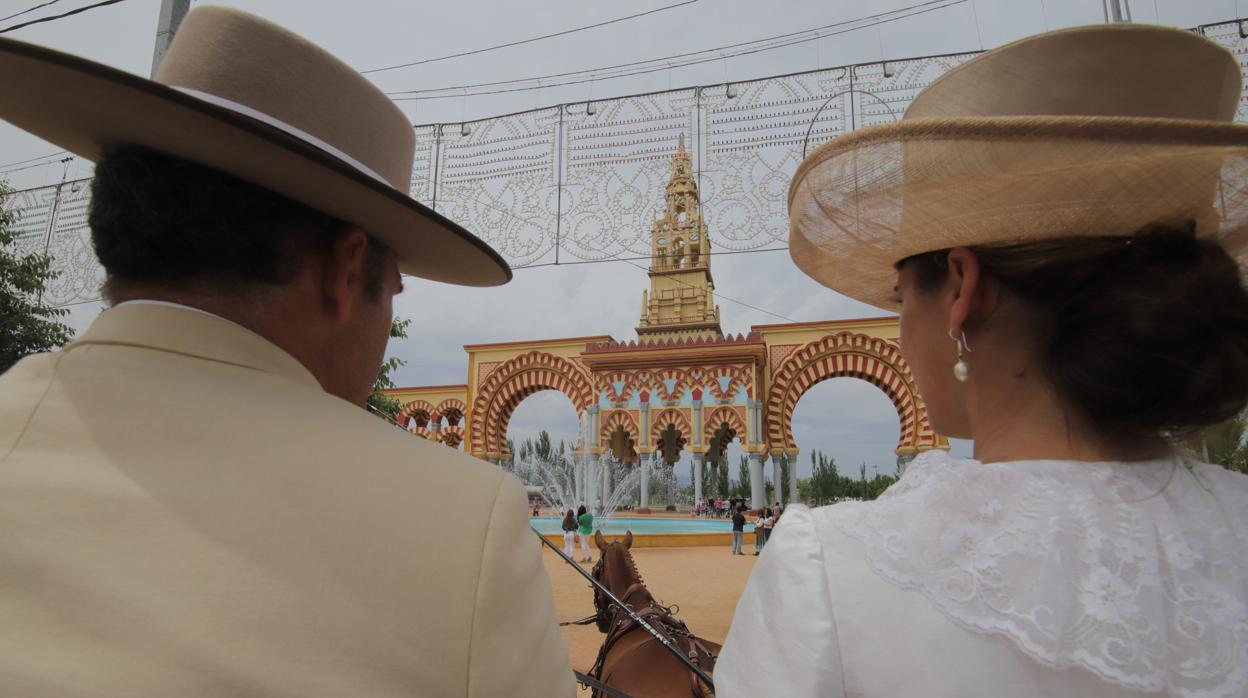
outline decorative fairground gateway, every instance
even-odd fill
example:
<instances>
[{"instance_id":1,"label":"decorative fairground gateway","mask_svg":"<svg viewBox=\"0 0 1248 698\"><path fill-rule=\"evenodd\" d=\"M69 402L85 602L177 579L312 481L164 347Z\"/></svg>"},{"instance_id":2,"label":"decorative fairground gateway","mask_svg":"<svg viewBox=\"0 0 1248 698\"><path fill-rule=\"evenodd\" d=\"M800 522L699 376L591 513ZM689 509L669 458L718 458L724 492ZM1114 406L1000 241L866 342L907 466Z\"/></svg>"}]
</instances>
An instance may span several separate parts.
<instances>
[{"instance_id":1,"label":"decorative fairground gateway","mask_svg":"<svg viewBox=\"0 0 1248 698\"><path fill-rule=\"evenodd\" d=\"M419 435L497 463L510 461L506 436L510 417L523 399L541 390L559 390L571 400L584 426L575 454L585 462L607 455L622 463L672 478L670 472L684 448L692 452L695 502L703 499L702 464L723 463L727 445L736 438L749 458L753 507L764 506L764 461L770 459L777 500L797 500L796 477L789 477L789 492L780 492L782 459L794 465L799 451L792 434L792 416L798 400L814 384L833 377L855 377L876 385L889 397L900 417L900 440L895 450L900 469L920 451L949 447L946 438L933 432L909 370L899 353L897 318L833 321L754 326L748 335L726 336L721 332L719 308L714 304L710 246L689 156L681 136L672 162L664 213L652 226L651 290L644 292L637 341L619 342L607 336L468 345L468 382L464 385L396 388L386 391L406 406L399 420ZM648 477L640 477L640 506L649 507Z\"/></svg>"}]
</instances>

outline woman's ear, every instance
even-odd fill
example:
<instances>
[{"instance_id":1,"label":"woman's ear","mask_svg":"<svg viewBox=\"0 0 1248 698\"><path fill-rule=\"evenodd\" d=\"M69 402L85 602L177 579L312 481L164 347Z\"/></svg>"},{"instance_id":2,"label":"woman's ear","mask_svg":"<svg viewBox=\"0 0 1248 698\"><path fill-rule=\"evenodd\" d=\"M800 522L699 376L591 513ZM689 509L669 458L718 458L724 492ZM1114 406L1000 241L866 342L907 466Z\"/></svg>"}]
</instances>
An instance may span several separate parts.
<instances>
[{"instance_id":1,"label":"woman's ear","mask_svg":"<svg viewBox=\"0 0 1248 698\"><path fill-rule=\"evenodd\" d=\"M956 335L963 332L969 318L978 311L983 310L979 306L982 299L982 279L979 259L972 251L964 247L958 247L950 250L948 254L948 266L949 270L948 289L951 293L950 297L949 320L951 332Z\"/></svg>"}]
</instances>

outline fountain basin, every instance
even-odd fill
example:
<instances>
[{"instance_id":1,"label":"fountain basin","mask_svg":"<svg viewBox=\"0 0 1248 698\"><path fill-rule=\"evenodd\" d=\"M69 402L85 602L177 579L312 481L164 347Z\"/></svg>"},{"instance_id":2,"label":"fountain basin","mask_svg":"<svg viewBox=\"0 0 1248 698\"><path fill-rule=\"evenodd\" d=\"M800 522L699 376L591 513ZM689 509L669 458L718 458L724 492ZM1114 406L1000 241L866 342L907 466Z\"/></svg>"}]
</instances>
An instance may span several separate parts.
<instances>
[{"instance_id":1,"label":"fountain basin","mask_svg":"<svg viewBox=\"0 0 1248 698\"><path fill-rule=\"evenodd\" d=\"M666 518L643 518L614 516L607 519L595 521L595 530L600 530L607 538L618 538L630 530L633 534L633 547L675 547L732 546L732 525L730 520ZM543 536L559 547L563 542L561 526L562 518L533 518L529 521ZM746 524L746 543L753 545L753 524Z\"/></svg>"}]
</instances>

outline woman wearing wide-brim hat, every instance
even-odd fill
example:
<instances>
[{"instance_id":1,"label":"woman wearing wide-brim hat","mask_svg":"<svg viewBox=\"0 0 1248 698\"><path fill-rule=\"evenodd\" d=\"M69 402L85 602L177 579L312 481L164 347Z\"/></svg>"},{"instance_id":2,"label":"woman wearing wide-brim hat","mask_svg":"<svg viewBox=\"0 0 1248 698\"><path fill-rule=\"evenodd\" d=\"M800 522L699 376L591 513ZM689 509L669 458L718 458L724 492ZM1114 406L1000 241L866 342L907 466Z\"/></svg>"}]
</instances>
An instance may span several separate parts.
<instances>
[{"instance_id":1,"label":"woman wearing wide-brim hat","mask_svg":"<svg viewBox=\"0 0 1248 698\"><path fill-rule=\"evenodd\" d=\"M919 94L901 122L844 135L811 153L795 174L789 193L792 257L807 274L842 294L900 312L902 350L938 433L974 440L975 459L958 459L939 449L916 457L900 481L877 501L789 509L743 594L717 668L718 695L855 696L1242 696L1248 694L1248 477L1194 460L1181 439L1237 414L1248 401L1248 300L1235 259L1247 249L1248 127L1232 124L1241 93L1240 68L1231 53L1193 33L1156 27L1117 25L1069 29L1020 40L956 67Z\"/></svg>"}]
</instances>

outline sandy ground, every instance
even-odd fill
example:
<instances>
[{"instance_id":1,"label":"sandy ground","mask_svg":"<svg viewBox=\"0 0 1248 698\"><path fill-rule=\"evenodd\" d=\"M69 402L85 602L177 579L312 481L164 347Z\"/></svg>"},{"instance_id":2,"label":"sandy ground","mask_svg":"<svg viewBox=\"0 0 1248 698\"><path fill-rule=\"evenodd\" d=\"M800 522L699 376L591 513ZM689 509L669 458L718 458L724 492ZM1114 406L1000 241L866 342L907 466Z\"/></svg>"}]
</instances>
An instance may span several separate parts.
<instances>
[{"instance_id":1,"label":"sandy ground","mask_svg":"<svg viewBox=\"0 0 1248 698\"><path fill-rule=\"evenodd\" d=\"M631 552L649 590L665 604L676 604L680 608L678 615L694 633L709 640L721 643L727 633L737 601L755 564L751 540L744 556L731 556L729 547L665 548L637 548ZM594 613L592 594L589 583L549 549L543 548L543 558L552 583L557 617L562 621L576 620ZM566 626L562 628L568 643L573 666L584 673L593 663L604 636L592 624L584 626ZM584 563L583 567L588 572L594 563ZM593 550L595 563L599 555Z\"/></svg>"}]
</instances>

